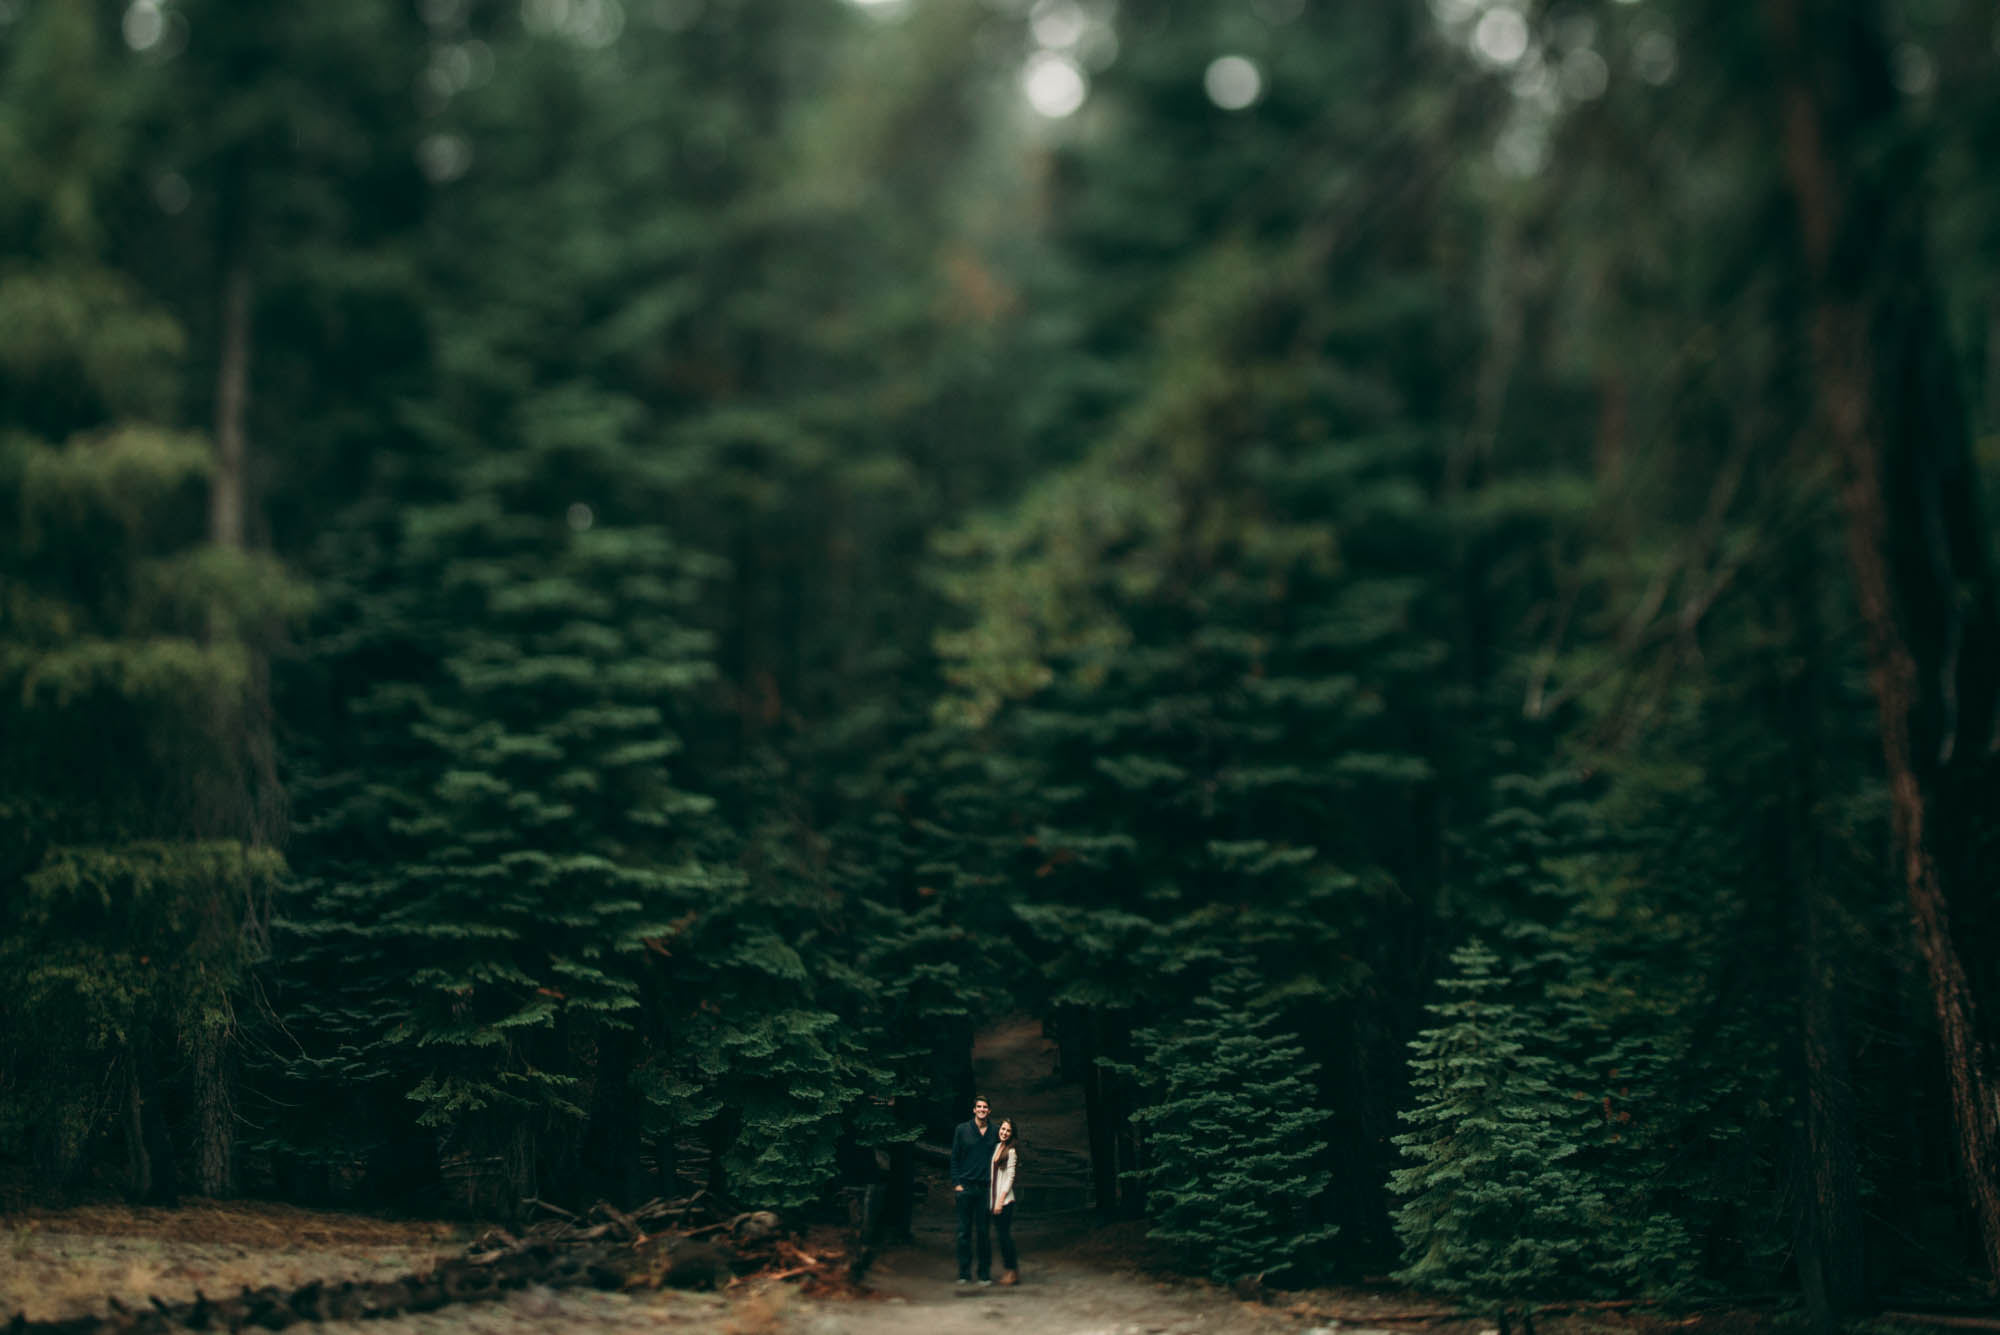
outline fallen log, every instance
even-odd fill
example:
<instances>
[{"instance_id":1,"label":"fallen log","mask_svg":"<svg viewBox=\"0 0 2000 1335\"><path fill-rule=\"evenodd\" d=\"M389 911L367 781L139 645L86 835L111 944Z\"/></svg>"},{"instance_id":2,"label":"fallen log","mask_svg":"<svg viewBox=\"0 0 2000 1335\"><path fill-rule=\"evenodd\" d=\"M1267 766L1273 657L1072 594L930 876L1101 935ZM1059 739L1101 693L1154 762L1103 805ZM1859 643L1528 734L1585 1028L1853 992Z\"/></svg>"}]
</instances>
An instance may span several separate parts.
<instances>
[{"instance_id":1,"label":"fallen log","mask_svg":"<svg viewBox=\"0 0 2000 1335\"><path fill-rule=\"evenodd\" d=\"M600 1217L607 1224L624 1233L626 1241L644 1240L644 1231L633 1219L608 1202L601 1201L590 1208L589 1217Z\"/></svg>"},{"instance_id":2,"label":"fallen log","mask_svg":"<svg viewBox=\"0 0 2000 1335\"><path fill-rule=\"evenodd\" d=\"M562 1207L535 1197L526 1197L523 1202L523 1206L530 1206L570 1219L578 1218L573 1212L567 1210Z\"/></svg>"}]
</instances>

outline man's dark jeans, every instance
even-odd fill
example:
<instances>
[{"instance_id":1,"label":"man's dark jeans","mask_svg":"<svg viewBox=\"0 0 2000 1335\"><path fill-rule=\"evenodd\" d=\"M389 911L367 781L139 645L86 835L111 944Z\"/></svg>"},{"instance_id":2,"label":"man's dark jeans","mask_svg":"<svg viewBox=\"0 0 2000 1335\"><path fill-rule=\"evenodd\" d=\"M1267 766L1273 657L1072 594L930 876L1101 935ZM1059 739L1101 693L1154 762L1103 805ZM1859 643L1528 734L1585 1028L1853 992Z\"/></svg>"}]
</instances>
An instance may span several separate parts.
<instances>
[{"instance_id":1,"label":"man's dark jeans","mask_svg":"<svg viewBox=\"0 0 2000 1335\"><path fill-rule=\"evenodd\" d=\"M990 1279L992 1253L990 1232L991 1214L986 1191L976 1186L953 1192L956 1209L956 1253L959 1279L973 1278L975 1235L978 1261L977 1277L982 1280Z\"/></svg>"}]
</instances>

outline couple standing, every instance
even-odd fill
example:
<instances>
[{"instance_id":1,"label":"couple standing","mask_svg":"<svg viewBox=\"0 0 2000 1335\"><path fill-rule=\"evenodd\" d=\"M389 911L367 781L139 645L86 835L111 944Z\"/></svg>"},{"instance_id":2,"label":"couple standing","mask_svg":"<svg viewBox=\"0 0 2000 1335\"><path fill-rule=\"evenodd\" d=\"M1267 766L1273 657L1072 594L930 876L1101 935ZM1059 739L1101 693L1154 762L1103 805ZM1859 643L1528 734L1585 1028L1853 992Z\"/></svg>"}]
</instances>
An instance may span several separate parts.
<instances>
[{"instance_id":1,"label":"couple standing","mask_svg":"<svg viewBox=\"0 0 2000 1335\"><path fill-rule=\"evenodd\" d=\"M1017 1257L1011 1230L1014 1208L1014 1184L1018 1163L1014 1126L1010 1118L991 1124L989 1103L984 1097L974 1100L972 1119L956 1127L951 1148L950 1171L956 1211L956 1254L959 1285L971 1284L976 1239L978 1283L991 1284L992 1240L998 1239L1003 1267L999 1282L1006 1286L1018 1283Z\"/></svg>"}]
</instances>

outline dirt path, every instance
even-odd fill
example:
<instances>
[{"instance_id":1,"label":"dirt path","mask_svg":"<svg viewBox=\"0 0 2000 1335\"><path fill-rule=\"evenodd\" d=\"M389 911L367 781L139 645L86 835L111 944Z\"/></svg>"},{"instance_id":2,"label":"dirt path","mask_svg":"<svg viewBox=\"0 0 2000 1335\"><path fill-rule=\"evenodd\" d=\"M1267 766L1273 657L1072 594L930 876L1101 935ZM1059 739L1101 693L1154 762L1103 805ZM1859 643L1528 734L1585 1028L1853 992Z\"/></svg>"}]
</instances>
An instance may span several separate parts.
<instances>
[{"instance_id":1,"label":"dirt path","mask_svg":"<svg viewBox=\"0 0 2000 1335\"><path fill-rule=\"evenodd\" d=\"M927 1180L915 1223L913 1244L885 1254L868 1276L873 1296L846 1302L792 1303L783 1312L782 1326L796 1335L842 1335L881 1332L885 1335L993 1335L1010 1330L1055 1335L1180 1335L1249 1335L1301 1329L1296 1321L1278 1312L1242 1302L1206 1284L1164 1281L1143 1273L1131 1260L1141 1240L1132 1226L1103 1227L1088 1208L1086 1123L1080 1088L1055 1079L1053 1047L1034 1022L1017 1018L982 1034L974 1052L975 1075L996 1116L1016 1118L1023 1136L1022 1179L1015 1231L1022 1263L1018 1288L955 1286L954 1219L948 1187L941 1171Z\"/></svg>"},{"instance_id":2,"label":"dirt path","mask_svg":"<svg viewBox=\"0 0 2000 1335\"><path fill-rule=\"evenodd\" d=\"M1297 1335L1299 1324L1282 1313L1240 1302L1208 1286L1160 1282L1096 1256L1087 1248L1064 1250L1055 1231L1019 1229L1023 1266L1020 1286L959 1290L953 1283L952 1235L948 1220L943 1227L919 1227L916 1245L893 1254L871 1276L875 1297L845 1302L794 1303L786 1313L785 1327L798 1335L989 1335L1009 1331L1045 1332L1049 1335L1255 1335L1282 1330Z\"/></svg>"}]
</instances>

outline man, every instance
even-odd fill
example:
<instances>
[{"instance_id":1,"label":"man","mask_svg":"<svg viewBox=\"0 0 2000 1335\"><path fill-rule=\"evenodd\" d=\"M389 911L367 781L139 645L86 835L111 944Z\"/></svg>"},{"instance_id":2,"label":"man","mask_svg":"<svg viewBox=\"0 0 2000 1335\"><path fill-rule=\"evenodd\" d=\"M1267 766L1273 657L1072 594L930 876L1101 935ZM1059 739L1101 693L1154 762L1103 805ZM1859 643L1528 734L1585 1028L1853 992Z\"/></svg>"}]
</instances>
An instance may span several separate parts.
<instances>
[{"instance_id":1,"label":"man","mask_svg":"<svg viewBox=\"0 0 2000 1335\"><path fill-rule=\"evenodd\" d=\"M991 1255L990 1216L988 1195L996 1135L990 1123L990 1105L984 1097L974 1100L972 1119L955 1127L951 1151L950 1170L956 1213L956 1249L959 1286L972 1283L974 1251L976 1238L978 1283L990 1286Z\"/></svg>"}]
</instances>

